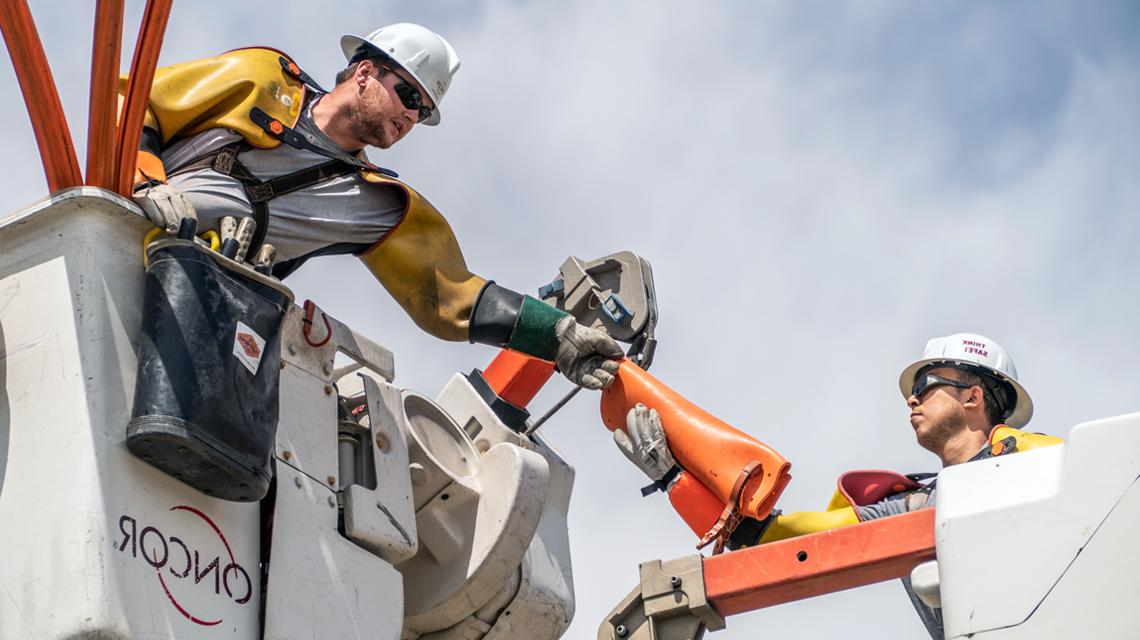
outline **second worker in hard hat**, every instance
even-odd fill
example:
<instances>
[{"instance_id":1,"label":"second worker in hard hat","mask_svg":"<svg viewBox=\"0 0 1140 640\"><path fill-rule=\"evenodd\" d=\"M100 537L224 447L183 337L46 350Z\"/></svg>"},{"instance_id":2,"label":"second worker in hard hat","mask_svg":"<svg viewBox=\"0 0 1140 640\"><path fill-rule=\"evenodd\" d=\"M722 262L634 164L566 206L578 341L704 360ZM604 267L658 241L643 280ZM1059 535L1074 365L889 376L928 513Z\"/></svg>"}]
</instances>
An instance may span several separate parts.
<instances>
[{"instance_id":1,"label":"second worker in hard hat","mask_svg":"<svg viewBox=\"0 0 1140 640\"><path fill-rule=\"evenodd\" d=\"M200 229L216 229L223 218L253 217L258 226L246 255L255 256L262 242L275 246L277 259L273 274L284 278L311 257L334 254L356 254L422 330L443 339L505 347L554 362L573 383L595 389L610 383L623 351L608 335L576 323L571 315L470 272L449 223L421 194L366 158L363 147L389 148L420 125L433 126L441 121L441 104L460 65L457 53L443 37L420 25L401 23L379 28L366 37L346 35L339 42L348 63L327 92L286 54L268 48L248 48L156 70L147 109L137 167L135 199L155 224L174 232L184 217L198 217Z\"/></svg>"},{"instance_id":2,"label":"second worker in hard hat","mask_svg":"<svg viewBox=\"0 0 1140 640\"><path fill-rule=\"evenodd\" d=\"M961 333L929 340L921 358L902 370L898 386L910 410L909 421L918 444L938 456L944 467L1060 443L1059 438L1021 431L1034 413L1031 398L1019 381L1013 361L999 344L979 334ZM739 548L836 528L934 506L936 473L903 475L884 471L851 471L839 477L837 489L825 511L776 513L762 522L746 517L729 538L729 548ZM664 490L670 492L670 501L699 536L714 523L703 523L684 510L689 501L675 493L694 486L692 482L677 482L686 473L675 464L659 419L653 409L641 406L629 411L627 433L618 430L613 434L619 449ZM907 590L932 638L942 638L941 612L922 603L907 584Z\"/></svg>"}]
</instances>

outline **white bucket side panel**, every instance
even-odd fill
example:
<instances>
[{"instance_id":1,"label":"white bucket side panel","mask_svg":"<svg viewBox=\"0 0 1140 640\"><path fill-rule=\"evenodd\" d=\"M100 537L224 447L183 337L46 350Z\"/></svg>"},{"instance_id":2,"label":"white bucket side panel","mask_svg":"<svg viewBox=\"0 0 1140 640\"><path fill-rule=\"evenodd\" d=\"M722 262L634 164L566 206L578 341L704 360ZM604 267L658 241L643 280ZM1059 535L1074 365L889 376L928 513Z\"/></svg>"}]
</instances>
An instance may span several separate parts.
<instances>
[{"instance_id":1,"label":"white bucket side panel","mask_svg":"<svg viewBox=\"0 0 1140 640\"><path fill-rule=\"evenodd\" d=\"M1136 606L1136 594L1140 593L1140 554L1135 552L1136 532L1140 526L1140 484L1134 483L1128 493L1116 506L1040 605L1025 622L1012 627L976 634L973 638L998 639L1094 638L1125 640L1140 637L1140 611Z\"/></svg>"},{"instance_id":2,"label":"white bucket side panel","mask_svg":"<svg viewBox=\"0 0 1140 640\"><path fill-rule=\"evenodd\" d=\"M1130 414L1075 426L1065 444L944 469L939 479L935 529L946 637L976 634L1019 625L1036 612L1082 551L1140 474L1140 414ZM1133 608L1120 613L1138 619L1140 612Z\"/></svg>"},{"instance_id":3,"label":"white bucket side panel","mask_svg":"<svg viewBox=\"0 0 1140 640\"><path fill-rule=\"evenodd\" d=\"M0 637L43 638L82 636L148 638L258 637L258 506L213 500L129 455L123 443L133 395L142 288L141 239L149 226L118 197L85 188L69 191L0 223L0 394L0 523Z\"/></svg>"}]
</instances>

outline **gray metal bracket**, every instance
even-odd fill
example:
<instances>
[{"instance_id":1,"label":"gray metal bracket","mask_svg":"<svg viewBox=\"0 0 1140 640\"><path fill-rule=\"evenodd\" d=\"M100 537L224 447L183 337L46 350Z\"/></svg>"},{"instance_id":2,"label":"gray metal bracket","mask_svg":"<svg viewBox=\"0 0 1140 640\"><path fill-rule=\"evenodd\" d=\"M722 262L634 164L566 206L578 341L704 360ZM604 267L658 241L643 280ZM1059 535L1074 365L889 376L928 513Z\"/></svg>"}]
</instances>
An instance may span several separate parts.
<instances>
[{"instance_id":1,"label":"gray metal bracket","mask_svg":"<svg viewBox=\"0 0 1140 640\"><path fill-rule=\"evenodd\" d=\"M717 613L707 601L704 586L702 555L693 555L669 561L654 560L640 565L640 585L632 590L604 619L598 630L598 640L698 640L704 636L706 630L719 630L725 627L724 618Z\"/></svg>"}]
</instances>

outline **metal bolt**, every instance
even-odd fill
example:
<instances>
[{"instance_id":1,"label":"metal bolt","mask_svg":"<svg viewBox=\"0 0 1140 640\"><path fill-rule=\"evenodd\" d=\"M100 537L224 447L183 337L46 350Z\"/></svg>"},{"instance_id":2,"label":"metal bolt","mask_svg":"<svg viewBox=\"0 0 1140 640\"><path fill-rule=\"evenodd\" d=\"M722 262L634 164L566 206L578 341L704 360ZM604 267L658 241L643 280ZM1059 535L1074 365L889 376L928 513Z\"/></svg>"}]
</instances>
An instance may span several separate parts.
<instances>
[{"instance_id":1,"label":"metal bolt","mask_svg":"<svg viewBox=\"0 0 1140 640\"><path fill-rule=\"evenodd\" d=\"M327 500L328 505L332 508L336 508L336 502L334 498L330 496Z\"/></svg>"},{"instance_id":2,"label":"metal bolt","mask_svg":"<svg viewBox=\"0 0 1140 640\"><path fill-rule=\"evenodd\" d=\"M327 481L329 485L334 485L335 487L336 481L336 477L332 475L328 475L330 476L327 476Z\"/></svg>"},{"instance_id":3,"label":"metal bolt","mask_svg":"<svg viewBox=\"0 0 1140 640\"><path fill-rule=\"evenodd\" d=\"M625 637L628 632L627 628L624 625L618 624L615 629L615 634L619 637Z\"/></svg>"},{"instance_id":4,"label":"metal bolt","mask_svg":"<svg viewBox=\"0 0 1140 640\"><path fill-rule=\"evenodd\" d=\"M303 484L303 483L300 477L295 477L294 479L294 483L297 488L302 488Z\"/></svg>"},{"instance_id":5,"label":"metal bolt","mask_svg":"<svg viewBox=\"0 0 1140 640\"><path fill-rule=\"evenodd\" d=\"M387 452L389 444L387 438L382 434L378 433L375 437L375 442L378 449L383 452Z\"/></svg>"},{"instance_id":6,"label":"metal bolt","mask_svg":"<svg viewBox=\"0 0 1140 640\"><path fill-rule=\"evenodd\" d=\"M292 455L291 451L285 450L282 454L283 459L287 461L291 459Z\"/></svg>"},{"instance_id":7,"label":"metal bolt","mask_svg":"<svg viewBox=\"0 0 1140 640\"><path fill-rule=\"evenodd\" d=\"M287 348L288 353L291 355L295 355L296 353L296 347L292 344L290 343Z\"/></svg>"},{"instance_id":8,"label":"metal bolt","mask_svg":"<svg viewBox=\"0 0 1140 640\"><path fill-rule=\"evenodd\" d=\"M682 579L678 576L670 576L670 582L671 586L675 589L680 587L682 583Z\"/></svg>"},{"instance_id":9,"label":"metal bolt","mask_svg":"<svg viewBox=\"0 0 1140 640\"><path fill-rule=\"evenodd\" d=\"M286 366L286 362L284 361L280 361L279 366L279 368L283 370Z\"/></svg>"},{"instance_id":10,"label":"metal bolt","mask_svg":"<svg viewBox=\"0 0 1140 640\"><path fill-rule=\"evenodd\" d=\"M326 395L330 395L333 393L333 389L331 386L327 385L324 388Z\"/></svg>"}]
</instances>

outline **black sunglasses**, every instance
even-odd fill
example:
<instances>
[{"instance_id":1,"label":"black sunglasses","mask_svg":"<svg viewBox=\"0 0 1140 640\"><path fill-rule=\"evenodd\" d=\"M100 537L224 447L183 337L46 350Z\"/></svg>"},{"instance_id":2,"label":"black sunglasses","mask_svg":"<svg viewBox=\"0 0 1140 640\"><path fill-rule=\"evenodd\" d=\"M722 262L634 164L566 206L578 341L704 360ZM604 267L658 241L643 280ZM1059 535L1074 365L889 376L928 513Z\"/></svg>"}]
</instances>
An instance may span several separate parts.
<instances>
[{"instance_id":1,"label":"black sunglasses","mask_svg":"<svg viewBox=\"0 0 1140 640\"><path fill-rule=\"evenodd\" d=\"M416 109L418 112L418 118L417 122L423 122L432 115L433 110L425 105L421 92L397 74L400 79L393 87L402 104L409 109ZM386 69L391 73L396 74L391 68Z\"/></svg>"},{"instance_id":2,"label":"black sunglasses","mask_svg":"<svg viewBox=\"0 0 1140 640\"><path fill-rule=\"evenodd\" d=\"M912 395L918 398L927 390L933 387L940 386L948 386L965 389L971 388L973 385L931 374L927 374L915 379L912 388Z\"/></svg>"}]
</instances>

